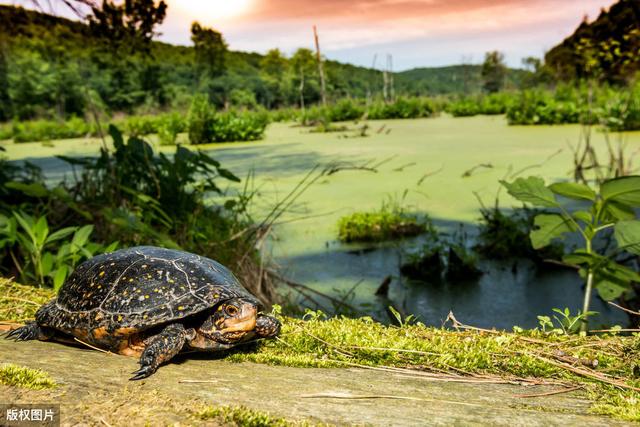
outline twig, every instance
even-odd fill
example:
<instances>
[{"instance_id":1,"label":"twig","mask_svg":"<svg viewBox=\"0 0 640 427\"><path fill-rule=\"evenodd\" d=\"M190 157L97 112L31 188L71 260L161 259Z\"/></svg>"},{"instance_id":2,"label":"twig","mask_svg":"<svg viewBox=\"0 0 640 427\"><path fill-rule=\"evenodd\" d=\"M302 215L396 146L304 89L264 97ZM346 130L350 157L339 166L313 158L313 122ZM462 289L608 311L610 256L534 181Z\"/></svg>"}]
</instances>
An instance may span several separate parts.
<instances>
[{"instance_id":1,"label":"twig","mask_svg":"<svg viewBox=\"0 0 640 427\"><path fill-rule=\"evenodd\" d=\"M587 369L575 367L568 364L556 361L534 353L520 353L531 356L550 364L570 371L578 375L586 377L600 381L611 385L636 391L640 391L640 388L629 385L621 381L617 381L614 379L610 379L600 373Z\"/></svg>"},{"instance_id":2,"label":"twig","mask_svg":"<svg viewBox=\"0 0 640 427\"><path fill-rule=\"evenodd\" d=\"M542 393L530 394L517 394L512 397L523 398L530 398L548 396L575 391L583 388L583 386L572 386L574 387L563 388L565 389L551 391Z\"/></svg>"},{"instance_id":3,"label":"twig","mask_svg":"<svg viewBox=\"0 0 640 427\"><path fill-rule=\"evenodd\" d=\"M322 339L314 335L307 331L302 327L300 327L303 333L304 333L316 340L334 349L339 353L345 356L351 357L355 356L351 353L341 348Z\"/></svg>"},{"instance_id":4,"label":"twig","mask_svg":"<svg viewBox=\"0 0 640 427\"><path fill-rule=\"evenodd\" d=\"M623 307L611 301L608 302L608 303L628 313L638 316L640 316L640 312L634 311Z\"/></svg>"},{"instance_id":5,"label":"twig","mask_svg":"<svg viewBox=\"0 0 640 427\"><path fill-rule=\"evenodd\" d=\"M625 329L621 328L622 329L611 329L593 330L589 330L589 333L601 333L620 332L640 332L640 329L636 329L630 328Z\"/></svg>"},{"instance_id":6,"label":"twig","mask_svg":"<svg viewBox=\"0 0 640 427\"><path fill-rule=\"evenodd\" d=\"M415 354L426 355L441 356L441 353L429 352L408 349L388 348L374 347L352 346L348 346L348 348L355 349L364 350L379 351L383 351L402 352Z\"/></svg>"},{"instance_id":7,"label":"twig","mask_svg":"<svg viewBox=\"0 0 640 427\"><path fill-rule=\"evenodd\" d=\"M74 340L94 350L104 353L112 355L115 354L111 352L94 346L87 343L81 340L76 337L74 337Z\"/></svg>"},{"instance_id":8,"label":"twig","mask_svg":"<svg viewBox=\"0 0 640 427\"><path fill-rule=\"evenodd\" d=\"M338 299L315 290L305 285L291 281L281 276L277 273L269 269L265 269L265 272L270 275L275 279L295 289L300 293L300 289L313 293L321 297L325 298L334 303L342 306L351 310L356 313L360 312L356 308L349 304L345 302Z\"/></svg>"},{"instance_id":9,"label":"twig","mask_svg":"<svg viewBox=\"0 0 640 427\"><path fill-rule=\"evenodd\" d=\"M41 304L36 302L21 298L4 296L0 296L0 300L1 299L16 301L27 303L38 306L42 305Z\"/></svg>"},{"instance_id":10,"label":"twig","mask_svg":"<svg viewBox=\"0 0 640 427\"><path fill-rule=\"evenodd\" d=\"M197 380L181 379L183 380L179 380L178 383L192 383L196 384L205 383L217 383L221 381L217 380Z\"/></svg>"},{"instance_id":11,"label":"twig","mask_svg":"<svg viewBox=\"0 0 640 427\"><path fill-rule=\"evenodd\" d=\"M481 163L471 168L464 172L461 176L464 178L466 177L470 177L475 171L481 168L493 169L495 167L490 163Z\"/></svg>"},{"instance_id":12,"label":"twig","mask_svg":"<svg viewBox=\"0 0 640 427\"><path fill-rule=\"evenodd\" d=\"M420 186L424 181L426 179L441 172L444 168L444 166L443 164L440 168L435 171L426 173L417 181L417 186Z\"/></svg>"},{"instance_id":13,"label":"twig","mask_svg":"<svg viewBox=\"0 0 640 427\"><path fill-rule=\"evenodd\" d=\"M339 392L335 393L321 393L300 395L301 398L323 398L346 399L358 400L371 399L384 399L405 400L429 402L446 403L468 406L481 407L484 405L474 403L454 401L449 400L437 399L421 398L410 396L382 395L355 395L348 393L342 393Z\"/></svg>"},{"instance_id":14,"label":"twig","mask_svg":"<svg viewBox=\"0 0 640 427\"><path fill-rule=\"evenodd\" d=\"M108 427L112 427L111 424L108 423L105 419L101 417L100 420L102 423Z\"/></svg>"}]
</instances>

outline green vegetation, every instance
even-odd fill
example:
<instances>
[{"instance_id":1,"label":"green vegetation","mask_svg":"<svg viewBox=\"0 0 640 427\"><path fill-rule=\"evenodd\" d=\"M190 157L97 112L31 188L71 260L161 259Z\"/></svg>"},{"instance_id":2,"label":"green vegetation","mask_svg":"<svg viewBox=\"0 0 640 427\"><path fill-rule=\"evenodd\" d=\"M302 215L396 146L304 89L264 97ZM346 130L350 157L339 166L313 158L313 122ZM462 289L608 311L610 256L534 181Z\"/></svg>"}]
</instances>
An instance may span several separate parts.
<instances>
[{"instance_id":1,"label":"green vegetation","mask_svg":"<svg viewBox=\"0 0 640 427\"><path fill-rule=\"evenodd\" d=\"M235 353L228 356L228 360L253 362L302 367L388 367L403 375L419 375L425 371L435 375L455 375L462 379L468 376L478 375L526 382L532 379L547 380L584 387L593 403L592 411L634 421L640 420L637 405L630 403L640 397L639 391L631 389L640 385L634 372L640 349L640 336L620 337L613 334L594 337L565 335L554 332L548 333L536 330L511 333L500 331L471 330L455 331L405 323L400 327L381 325L368 318L354 319L343 317L325 320L322 312L308 312L305 320L283 318L283 329L280 341L261 342L257 352Z\"/></svg>"},{"instance_id":2,"label":"green vegetation","mask_svg":"<svg viewBox=\"0 0 640 427\"><path fill-rule=\"evenodd\" d=\"M418 250L408 254L407 261L400 267L400 272L409 279L438 283L444 278L451 283L474 280L481 276L482 272L478 267L478 256L467 248L467 239L465 234L461 231L450 237L441 233L439 234L432 230L426 240Z\"/></svg>"},{"instance_id":3,"label":"green vegetation","mask_svg":"<svg viewBox=\"0 0 640 427\"><path fill-rule=\"evenodd\" d=\"M512 196L521 201L539 207L555 209L560 212L549 212L537 214L534 220L535 229L530 232L530 237L533 248L538 249L548 245L555 239L564 239L567 233L578 232L584 242L579 248L563 257L563 262L569 265L578 267L580 276L586 280L586 288L584 293L582 330L586 331L592 289L596 289L604 300L610 301L632 291L632 282L640 282L640 275L634 270L616 262L615 257L625 252L640 256L640 221L635 218L634 209L640 207L640 176L629 176L604 181L597 192L585 184L560 182L546 186L541 178L532 177L516 179L513 183L501 182ZM617 249L609 254L605 253L606 248L598 250L596 237L603 232L613 228ZM566 203L560 203L557 199L557 195L573 201L588 203L585 209L570 211Z\"/></svg>"},{"instance_id":4,"label":"green vegetation","mask_svg":"<svg viewBox=\"0 0 640 427\"><path fill-rule=\"evenodd\" d=\"M240 407L225 406L219 407L213 407L209 406L202 409L194 414L196 419L204 421L217 421L225 423L225 425L229 425L247 427L281 427L298 426L303 427L317 425L304 421L295 421L288 419L275 417L264 412L255 410L240 406Z\"/></svg>"},{"instance_id":5,"label":"green vegetation","mask_svg":"<svg viewBox=\"0 0 640 427\"><path fill-rule=\"evenodd\" d=\"M238 178L207 154L178 147L171 158L163 153L156 155L151 145L134 135L126 141L116 127L108 128L114 147L113 152L102 146L98 157L60 157L73 166L82 166L82 173L74 175L75 181L46 185L40 170L28 164L21 166L6 164L0 177L0 191L3 195L0 207L0 269L4 275L20 277L25 283L59 287L77 263L97 253L114 250L116 240L126 247L141 244L153 244L183 249L213 257L231 267L240 276L252 273L254 246L255 233L235 234L253 227L246 210L251 196L240 194L237 199L229 198L221 206L204 200L212 194L222 195L222 191L218 185L221 180L240 182ZM261 295L266 302L275 296ZM252 280L246 280L249 287Z\"/></svg>"},{"instance_id":6,"label":"green vegetation","mask_svg":"<svg viewBox=\"0 0 640 427\"><path fill-rule=\"evenodd\" d=\"M401 238L415 236L428 230L431 226L428 218L419 218L415 215L406 213L405 211L397 206L391 206L384 204L377 212L357 212L341 218L338 223L338 239L344 242L379 242Z\"/></svg>"},{"instance_id":7,"label":"green vegetation","mask_svg":"<svg viewBox=\"0 0 640 427\"><path fill-rule=\"evenodd\" d=\"M53 298L55 294L52 289L46 288L38 288L30 286L20 285L9 279L0 277L0 320L15 322L23 322L27 320L35 318L35 313L40 306Z\"/></svg>"},{"instance_id":8,"label":"green vegetation","mask_svg":"<svg viewBox=\"0 0 640 427\"><path fill-rule=\"evenodd\" d=\"M585 19L571 36L567 37L564 41L547 52L545 56L546 72L564 81L592 78L612 82L623 82L632 77L640 68L640 56L638 52L640 48L640 6L636 0L620 0L607 10L603 9L599 16L593 22L589 22Z\"/></svg>"},{"instance_id":9,"label":"green vegetation","mask_svg":"<svg viewBox=\"0 0 640 427\"><path fill-rule=\"evenodd\" d=\"M35 390L39 390L55 388L57 384L47 373L40 370L20 366L13 364L2 364L0 367L0 384L9 386L20 387Z\"/></svg>"}]
</instances>

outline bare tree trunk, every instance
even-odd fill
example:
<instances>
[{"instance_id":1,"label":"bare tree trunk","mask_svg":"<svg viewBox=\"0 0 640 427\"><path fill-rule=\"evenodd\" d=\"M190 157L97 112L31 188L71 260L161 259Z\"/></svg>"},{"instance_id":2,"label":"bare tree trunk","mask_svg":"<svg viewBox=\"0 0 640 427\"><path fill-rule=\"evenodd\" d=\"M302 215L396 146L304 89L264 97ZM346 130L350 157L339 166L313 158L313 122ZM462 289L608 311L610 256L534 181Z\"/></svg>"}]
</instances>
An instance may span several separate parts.
<instances>
[{"instance_id":1,"label":"bare tree trunk","mask_svg":"<svg viewBox=\"0 0 640 427\"><path fill-rule=\"evenodd\" d=\"M321 86L321 97L323 106L327 105L325 80L322 59L319 42L317 30L316 26L314 24L313 28L316 51L318 67L319 74Z\"/></svg>"},{"instance_id":2,"label":"bare tree trunk","mask_svg":"<svg viewBox=\"0 0 640 427\"><path fill-rule=\"evenodd\" d=\"M300 78L301 78L299 87L300 101L300 107L303 112L304 112L305 108L304 97L304 85L305 87L304 70L302 66L300 68Z\"/></svg>"}]
</instances>

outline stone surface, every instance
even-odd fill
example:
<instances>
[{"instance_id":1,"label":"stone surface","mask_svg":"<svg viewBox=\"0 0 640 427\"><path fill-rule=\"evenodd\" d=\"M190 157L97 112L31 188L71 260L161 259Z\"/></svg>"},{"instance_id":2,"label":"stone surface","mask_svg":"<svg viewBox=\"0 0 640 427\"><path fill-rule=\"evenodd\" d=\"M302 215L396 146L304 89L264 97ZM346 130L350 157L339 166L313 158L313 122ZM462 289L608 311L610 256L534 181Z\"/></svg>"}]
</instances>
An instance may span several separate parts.
<instances>
[{"instance_id":1,"label":"stone surface","mask_svg":"<svg viewBox=\"0 0 640 427\"><path fill-rule=\"evenodd\" d=\"M47 370L61 386L56 392L26 392L7 387L0 387L0 403L21 401L53 399L61 403L63 424L90 420L113 424L114 413L102 402L93 402L108 396L115 398L125 392L130 396L118 405L128 405L135 410L137 397L155 393L170 397L173 403L163 405L162 422L195 423L179 408L197 402L209 405L241 405L291 419L308 419L334 424L414 426L421 425L494 425L523 426L578 425L582 426L621 425L625 424L604 417L588 414L589 402L578 392L531 398L519 398L514 395L546 392L554 389L548 386L525 386L497 384L474 384L425 380L372 370L356 369L308 369L272 366L244 363L239 364L200 355L185 355L174 363L164 366L152 377L138 382L127 381L131 372L138 368L136 359L55 343L31 342L17 343L0 339L0 363L12 363ZM359 396L363 398L303 397L321 394ZM133 424L144 423L145 416L142 411ZM146 406L138 404L141 411Z\"/></svg>"}]
</instances>

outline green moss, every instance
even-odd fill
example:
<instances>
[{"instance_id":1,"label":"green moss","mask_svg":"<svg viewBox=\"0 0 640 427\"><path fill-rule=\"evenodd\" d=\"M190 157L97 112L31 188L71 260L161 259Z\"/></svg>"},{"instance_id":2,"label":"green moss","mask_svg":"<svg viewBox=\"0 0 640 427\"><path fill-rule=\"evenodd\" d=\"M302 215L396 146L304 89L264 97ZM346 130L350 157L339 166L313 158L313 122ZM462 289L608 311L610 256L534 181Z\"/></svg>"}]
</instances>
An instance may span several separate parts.
<instances>
[{"instance_id":1,"label":"green moss","mask_svg":"<svg viewBox=\"0 0 640 427\"><path fill-rule=\"evenodd\" d=\"M249 427L274 427L303 426L309 426L314 425L304 421L295 421L274 417L264 412L246 408L242 406L238 407L226 406L220 407L207 407L198 411L195 415L196 418L203 421L217 421L236 426Z\"/></svg>"},{"instance_id":2,"label":"green moss","mask_svg":"<svg viewBox=\"0 0 640 427\"><path fill-rule=\"evenodd\" d=\"M36 390L48 389L56 387L56 383L47 373L40 370L24 367L13 364L4 364L0 366L0 384L25 388Z\"/></svg>"},{"instance_id":3,"label":"green moss","mask_svg":"<svg viewBox=\"0 0 640 427\"><path fill-rule=\"evenodd\" d=\"M425 224L419 221L417 217L401 212L388 211L384 209L376 212L357 212L341 218L338 223L338 238L344 242L377 242L405 237L414 236L425 232L427 228Z\"/></svg>"},{"instance_id":4,"label":"green moss","mask_svg":"<svg viewBox=\"0 0 640 427\"><path fill-rule=\"evenodd\" d=\"M56 294L50 289L46 289L16 284L12 280L0 277L0 321L22 321L34 318L36 312L40 306L52 298Z\"/></svg>"},{"instance_id":5,"label":"green moss","mask_svg":"<svg viewBox=\"0 0 640 427\"><path fill-rule=\"evenodd\" d=\"M310 313L307 320L282 318L283 328L279 339L260 343L257 349L232 354L227 358L234 361L243 361L300 367L386 366L438 372L492 375L503 378L536 378L565 381L583 386L594 403L592 411L622 419L640 421L640 393L614 388L595 379L580 375L557 364L566 363L585 368L581 363L597 361L597 366L591 369L596 373L604 373L634 387L640 387L640 383L635 374L636 361L640 359L640 335L628 336L586 336L546 334L537 330L512 333L501 331L484 332L474 331L455 331L416 324L400 327L386 326L369 319L335 318L323 321L321 313Z\"/></svg>"}]
</instances>

